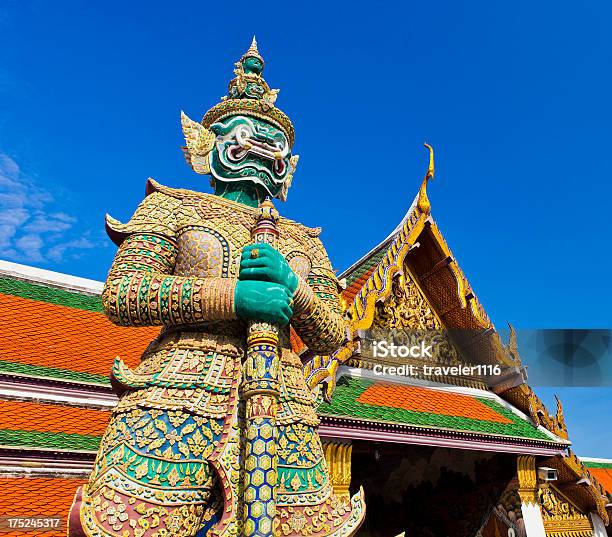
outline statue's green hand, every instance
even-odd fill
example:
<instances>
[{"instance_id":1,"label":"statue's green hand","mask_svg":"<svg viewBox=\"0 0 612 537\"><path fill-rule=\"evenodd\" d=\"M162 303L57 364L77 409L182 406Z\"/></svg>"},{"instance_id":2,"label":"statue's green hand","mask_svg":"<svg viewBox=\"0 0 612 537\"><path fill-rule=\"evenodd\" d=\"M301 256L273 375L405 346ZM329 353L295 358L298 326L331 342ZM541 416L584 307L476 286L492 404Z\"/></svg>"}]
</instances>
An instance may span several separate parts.
<instances>
[{"instance_id":1,"label":"statue's green hand","mask_svg":"<svg viewBox=\"0 0 612 537\"><path fill-rule=\"evenodd\" d=\"M285 286L274 283L263 281L239 280L236 284L234 296L235 311L238 318L247 320L262 321L283 325L288 324L293 312L291 306L292 294Z\"/></svg>"},{"instance_id":2,"label":"statue's green hand","mask_svg":"<svg viewBox=\"0 0 612 537\"><path fill-rule=\"evenodd\" d=\"M267 244L261 243L247 246L243 248L241 257L239 277L240 280L258 280L276 283L284 286L293 294L297 288L298 284L298 278L289 265L284 257L278 250Z\"/></svg>"}]
</instances>

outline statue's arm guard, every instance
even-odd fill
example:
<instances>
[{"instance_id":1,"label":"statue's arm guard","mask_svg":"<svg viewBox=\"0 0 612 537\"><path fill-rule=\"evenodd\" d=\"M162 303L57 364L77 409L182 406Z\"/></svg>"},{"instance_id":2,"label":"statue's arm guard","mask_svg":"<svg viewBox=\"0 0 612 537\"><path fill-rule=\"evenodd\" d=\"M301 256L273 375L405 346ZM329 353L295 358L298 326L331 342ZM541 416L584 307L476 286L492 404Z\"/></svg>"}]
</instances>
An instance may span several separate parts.
<instances>
[{"instance_id":1,"label":"statue's arm guard","mask_svg":"<svg viewBox=\"0 0 612 537\"><path fill-rule=\"evenodd\" d=\"M225 278L201 278L172 275L177 253L177 248L173 222L173 212L168 205L173 200L166 200L167 196L152 194L143 201L128 224L121 224L111 219L106 220L109 235L120 246L108 275L102 297L103 308L110 320L116 324L130 326L191 324L205 321L235 319L234 302L235 279Z\"/></svg>"},{"instance_id":2,"label":"statue's arm guard","mask_svg":"<svg viewBox=\"0 0 612 537\"><path fill-rule=\"evenodd\" d=\"M323 355L330 354L339 348L341 344L345 342L347 333L339 299L339 284L320 239L313 239L313 266L307 278L298 277L299 283L294 296L294 314L291 321L292 326L309 349L315 353Z\"/></svg>"}]
</instances>

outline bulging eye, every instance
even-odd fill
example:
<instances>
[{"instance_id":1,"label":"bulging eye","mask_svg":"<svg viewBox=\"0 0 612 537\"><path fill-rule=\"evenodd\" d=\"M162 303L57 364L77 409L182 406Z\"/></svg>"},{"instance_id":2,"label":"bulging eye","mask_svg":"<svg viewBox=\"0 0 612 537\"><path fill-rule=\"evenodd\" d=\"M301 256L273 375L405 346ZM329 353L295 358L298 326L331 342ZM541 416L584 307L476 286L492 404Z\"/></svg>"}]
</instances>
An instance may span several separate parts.
<instances>
[{"instance_id":1,"label":"bulging eye","mask_svg":"<svg viewBox=\"0 0 612 537\"><path fill-rule=\"evenodd\" d=\"M241 125L236 128L235 135L237 142L242 145L247 142L250 137L252 139L253 133L250 127L246 125Z\"/></svg>"}]
</instances>

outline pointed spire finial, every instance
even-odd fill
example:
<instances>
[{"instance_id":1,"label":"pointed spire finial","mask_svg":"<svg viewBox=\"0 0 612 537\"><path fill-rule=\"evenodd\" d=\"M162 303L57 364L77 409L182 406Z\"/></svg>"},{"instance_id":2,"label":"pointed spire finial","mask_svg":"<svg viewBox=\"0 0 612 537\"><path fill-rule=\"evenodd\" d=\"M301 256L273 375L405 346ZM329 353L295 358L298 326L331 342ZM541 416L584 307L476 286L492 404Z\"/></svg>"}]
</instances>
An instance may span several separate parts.
<instances>
[{"instance_id":1,"label":"pointed spire finial","mask_svg":"<svg viewBox=\"0 0 612 537\"><path fill-rule=\"evenodd\" d=\"M260 53L259 54L256 38L254 34L252 41L252 42L249 48L244 54L241 59L242 62L245 58L252 57L258 58L262 63L262 65L265 63Z\"/></svg>"}]
</instances>

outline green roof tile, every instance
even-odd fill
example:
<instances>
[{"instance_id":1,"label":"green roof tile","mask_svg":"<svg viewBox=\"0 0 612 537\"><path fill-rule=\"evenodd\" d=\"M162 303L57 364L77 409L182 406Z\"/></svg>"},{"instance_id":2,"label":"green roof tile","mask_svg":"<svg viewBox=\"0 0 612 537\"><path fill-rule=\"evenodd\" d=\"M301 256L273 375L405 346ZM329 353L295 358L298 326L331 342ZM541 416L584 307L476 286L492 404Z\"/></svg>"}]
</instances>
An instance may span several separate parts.
<instances>
[{"instance_id":1,"label":"green roof tile","mask_svg":"<svg viewBox=\"0 0 612 537\"><path fill-rule=\"evenodd\" d=\"M512 423L503 423L464 417L414 411L398 408L362 403L356 400L375 381L343 377L338 383L331 403L322 403L319 407L318 412L323 415L361 419L371 421L403 424L408 425L450 429L478 433L484 433L529 439L551 441L550 437L497 401L484 397L473 397L507 419Z\"/></svg>"},{"instance_id":2,"label":"green roof tile","mask_svg":"<svg viewBox=\"0 0 612 537\"><path fill-rule=\"evenodd\" d=\"M388 245L366 259L357 267L349 274L346 277L348 285L352 284L356 280L371 269L373 267L377 266L383 258L386 253L388 249Z\"/></svg>"},{"instance_id":3,"label":"green roof tile","mask_svg":"<svg viewBox=\"0 0 612 537\"><path fill-rule=\"evenodd\" d=\"M83 372L79 372L51 367L33 365L16 362L11 362L0 360L0 373L13 374L27 376L31 377L48 378L66 381L74 381L82 383L110 386L110 381L108 376L101 375Z\"/></svg>"},{"instance_id":4,"label":"green roof tile","mask_svg":"<svg viewBox=\"0 0 612 537\"><path fill-rule=\"evenodd\" d=\"M96 312L102 312L101 300L99 296L94 296L33 283L2 277L0 280L0 294L5 294L48 303L79 309Z\"/></svg>"},{"instance_id":5,"label":"green roof tile","mask_svg":"<svg viewBox=\"0 0 612 537\"><path fill-rule=\"evenodd\" d=\"M583 465L588 468L593 468L598 469L596 468L605 469L612 469L612 462L598 462L586 461L582 460Z\"/></svg>"},{"instance_id":6,"label":"green roof tile","mask_svg":"<svg viewBox=\"0 0 612 537\"><path fill-rule=\"evenodd\" d=\"M95 436L65 433L56 433L29 431L13 430L0 430L0 446L7 447L16 447L21 448L25 447L34 448L55 449L62 450L97 451L101 438Z\"/></svg>"}]
</instances>

